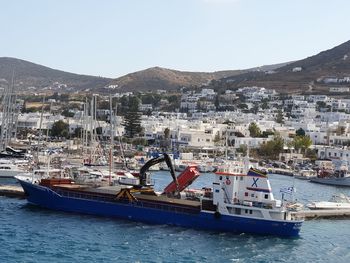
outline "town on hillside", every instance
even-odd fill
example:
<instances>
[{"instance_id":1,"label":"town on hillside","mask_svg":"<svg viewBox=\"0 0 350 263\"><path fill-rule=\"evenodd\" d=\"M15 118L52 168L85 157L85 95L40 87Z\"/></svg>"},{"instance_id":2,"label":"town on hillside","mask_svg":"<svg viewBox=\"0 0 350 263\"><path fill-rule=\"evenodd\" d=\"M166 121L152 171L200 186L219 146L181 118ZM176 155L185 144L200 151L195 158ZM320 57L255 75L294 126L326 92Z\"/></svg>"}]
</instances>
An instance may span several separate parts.
<instances>
[{"instance_id":1,"label":"town on hillside","mask_svg":"<svg viewBox=\"0 0 350 263\"><path fill-rule=\"evenodd\" d=\"M129 166L138 167L148 159L164 152L172 154L176 160L176 167L189 163L198 163L203 171L215 171L222 164L222 160L233 160L247 156L266 169L280 169L281 173L297 173L314 170L318 173L326 169L330 173L336 173L347 167L350 160L350 100L340 96L349 92L348 88L332 90L335 96L321 94L303 95L290 95L278 93L273 89L254 86L219 92L207 87L192 89L184 87L177 91L171 92L167 91L112 93L110 95L90 94L79 95L54 92L15 96L10 88L5 88L2 103L2 130L1 135L2 151L6 152L6 146L20 147L39 146L43 148L59 146L62 151L68 152L72 155L80 155L84 148L90 145L92 140L101 146L99 155L104 152L104 160L109 159L110 141L113 136L115 144L112 150L119 163L128 160Z\"/></svg>"}]
</instances>

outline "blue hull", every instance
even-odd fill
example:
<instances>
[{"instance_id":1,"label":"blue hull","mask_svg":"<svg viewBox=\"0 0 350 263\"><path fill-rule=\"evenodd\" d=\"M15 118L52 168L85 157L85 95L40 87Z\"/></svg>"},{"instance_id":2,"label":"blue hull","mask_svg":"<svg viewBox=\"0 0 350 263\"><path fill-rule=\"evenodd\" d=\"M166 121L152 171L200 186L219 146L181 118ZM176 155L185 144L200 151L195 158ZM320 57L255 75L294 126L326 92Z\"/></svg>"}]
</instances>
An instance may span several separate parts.
<instances>
[{"instance_id":1,"label":"blue hull","mask_svg":"<svg viewBox=\"0 0 350 263\"><path fill-rule=\"evenodd\" d=\"M258 219L239 216L227 216L225 215L215 216L213 212L207 212L201 211L197 213L191 213L171 211L165 209L161 209L145 207L131 203L124 203L96 200L85 199L61 196L49 188L29 183L21 180L20 182L26 194L28 202L48 209L110 217L125 219L154 224L165 224L191 228L225 232L240 233L250 233L264 235L273 235L291 237L298 236L302 222L300 221L283 221Z\"/></svg>"}]
</instances>

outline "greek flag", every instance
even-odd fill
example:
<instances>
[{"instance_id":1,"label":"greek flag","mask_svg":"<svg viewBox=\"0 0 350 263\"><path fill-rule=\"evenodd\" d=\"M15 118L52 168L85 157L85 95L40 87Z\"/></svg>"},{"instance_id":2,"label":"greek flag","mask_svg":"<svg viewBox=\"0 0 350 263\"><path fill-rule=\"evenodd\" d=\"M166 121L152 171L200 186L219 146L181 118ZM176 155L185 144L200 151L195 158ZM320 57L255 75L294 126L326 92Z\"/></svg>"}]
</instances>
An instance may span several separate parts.
<instances>
[{"instance_id":1,"label":"greek flag","mask_svg":"<svg viewBox=\"0 0 350 263\"><path fill-rule=\"evenodd\" d=\"M280 188L280 192L282 193L291 194L295 191L294 188L295 187L282 187L284 188Z\"/></svg>"}]
</instances>

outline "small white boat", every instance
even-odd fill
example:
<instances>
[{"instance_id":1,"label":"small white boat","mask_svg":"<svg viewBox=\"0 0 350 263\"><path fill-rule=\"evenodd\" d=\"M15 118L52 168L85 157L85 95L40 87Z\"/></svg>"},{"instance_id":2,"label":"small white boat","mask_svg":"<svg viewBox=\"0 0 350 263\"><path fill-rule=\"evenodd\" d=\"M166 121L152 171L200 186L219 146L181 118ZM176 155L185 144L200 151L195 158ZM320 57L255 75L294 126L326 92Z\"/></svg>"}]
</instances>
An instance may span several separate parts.
<instances>
[{"instance_id":1,"label":"small white boat","mask_svg":"<svg viewBox=\"0 0 350 263\"><path fill-rule=\"evenodd\" d=\"M25 161L23 162L8 160L0 160L0 178L13 178L17 175L26 173L27 171L28 173L29 163Z\"/></svg>"},{"instance_id":2,"label":"small white boat","mask_svg":"<svg viewBox=\"0 0 350 263\"><path fill-rule=\"evenodd\" d=\"M298 172L294 174L294 177L298 179L309 180L312 178L316 178L317 174L316 171L315 171L311 169L302 169L304 170L299 170Z\"/></svg>"},{"instance_id":3,"label":"small white boat","mask_svg":"<svg viewBox=\"0 0 350 263\"><path fill-rule=\"evenodd\" d=\"M336 194L338 195L333 195L332 198L328 201L313 202L307 205L308 208L313 210L320 209L350 209L350 197L347 196L343 194Z\"/></svg>"},{"instance_id":4,"label":"small white boat","mask_svg":"<svg viewBox=\"0 0 350 263\"><path fill-rule=\"evenodd\" d=\"M34 170L31 172L24 173L16 175L15 178L18 179L36 184L39 184L41 180L41 179L54 178L69 178L69 176L68 175L64 173L64 171L60 169L51 168L49 169L38 169Z\"/></svg>"}]
</instances>

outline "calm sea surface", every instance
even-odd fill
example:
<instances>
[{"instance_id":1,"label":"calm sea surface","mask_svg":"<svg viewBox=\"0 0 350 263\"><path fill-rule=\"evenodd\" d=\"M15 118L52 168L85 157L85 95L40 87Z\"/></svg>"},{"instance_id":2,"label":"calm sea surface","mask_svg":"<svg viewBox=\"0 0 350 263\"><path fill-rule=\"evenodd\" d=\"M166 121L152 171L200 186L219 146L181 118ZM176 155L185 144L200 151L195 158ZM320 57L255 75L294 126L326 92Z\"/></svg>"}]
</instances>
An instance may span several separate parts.
<instances>
[{"instance_id":1,"label":"calm sea surface","mask_svg":"<svg viewBox=\"0 0 350 263\"><path fill-rule=\"evenodd\" d=\"M51 211L42 209L29 205L23 200L0 197L0 262L294 262L350 262L350 220L318 220L306 221L303 226L300 237L292 239L248 235L244 234L238 235L201 231L162 225L150 225L114 219ZM279 187L295 185L297 192L295 196L300 202L305 203L312 200L328 200L332 194L342 192L350 196L350 189L319 185L289 177L271 175L270 179L276 198L280 198ZM157 189L161 190L170 180L170 175L165 172L159 172L154 174ZM206 186L212 181L213 175L204 173L193 185L194 188Z\"/></svg>"}]
</instances>

